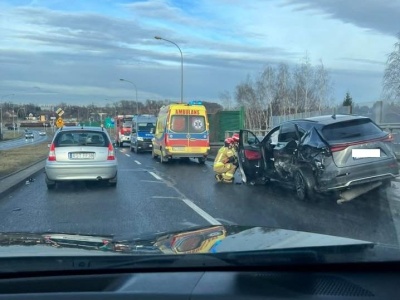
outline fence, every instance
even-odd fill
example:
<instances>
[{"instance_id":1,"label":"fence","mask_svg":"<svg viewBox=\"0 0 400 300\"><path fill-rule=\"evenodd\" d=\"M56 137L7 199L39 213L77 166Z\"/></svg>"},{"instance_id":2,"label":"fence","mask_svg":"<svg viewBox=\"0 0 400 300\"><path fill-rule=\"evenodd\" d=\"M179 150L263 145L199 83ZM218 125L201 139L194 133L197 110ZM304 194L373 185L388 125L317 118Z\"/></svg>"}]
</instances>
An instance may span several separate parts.
<instances>
[{"instance_id":1,"label":"fence","mask_svg":"<svg viewBox=\"0 0 400 300\"><path fill-rule=\"evenodd\" d=\"M208 116L210 127L210 142L214 143L223 142L225 138L227 132L238 132L239 130L244 128L244 109L233 111L220 111L214 114L208 114Z\"/></svg>"},{"instance_id":2,"label":"fence","mask_svg":"<svg viewBox=\"0 0 400 300\"><path fill-rule=\"evenodd\" d=\"M286 115L278 116L272 116L269 123L269 128L276 126L285 121L295 119L304 118L336 113L337 114L354 114L369 117L375 122L379 124L388 123L400 123L400 106L392 103L385 103L382 101L376 101L372 102L364 102L356 105L352 107L348 106L342 106L338 107L328 108L318 111L306 112L295 114Z\"/></svg>"}]
</instances>

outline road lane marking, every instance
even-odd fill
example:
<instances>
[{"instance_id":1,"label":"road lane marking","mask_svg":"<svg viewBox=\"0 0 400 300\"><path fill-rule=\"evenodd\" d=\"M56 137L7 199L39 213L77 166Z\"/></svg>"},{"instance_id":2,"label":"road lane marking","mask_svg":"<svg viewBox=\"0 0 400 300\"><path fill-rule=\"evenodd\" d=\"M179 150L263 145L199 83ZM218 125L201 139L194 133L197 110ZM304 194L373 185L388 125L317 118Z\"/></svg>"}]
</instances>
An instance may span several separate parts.
<instances>
[{"instance_id":1,"label":"road lane marking","mask_svg":"<svg viewBox=\"0 0 400 300\"><path fill-rule=\"evenodd\" d=\"M165 183L163 181L159 181L158 179L158 181L152 180L140 180L141 182L156 183Z\"/></svg>"},{"instance_id":2,"label":"road lane marking","mask_svg":"<svg viewBox=\"0 0 400 300\"><path fill-rule=\"evenodd\" d=\"M209 223L212 225L222 225L222 223L221 223L210 215L195 204L190 200L185 197L182 192L179 191L176 186L171 186L172 190L173 189L181 195L181 197L170 197L166 196L166 197L157 196L153 196L153 198L157 197L158 198L168 198L179 199L181 200L188 206L204 219ZM154 173L150 171L149 173L157 179L158 179L164 182L164 180L160 177Z\"/></svg>"},{"instance_id":3,"label":"road lane marking","mask_svg":"<svg viewBox=\"0 0 400 300\"><path fill-rule=\"evenodd\" d=\"M154 177L159 180L162 180L162 178L157 175L153 172L150 171L149 174L150 174Z\"/></svg>"},{"instance_id":4,"label":"road lane marking","mask_svg":"<svg viewBox=\"0 0 400 300\"><path fill-rule=\"evenodd\" d=\"M191 200L187 199L183 199L181 200L196 212L207 221L212 225L222 225L222 224L206 212L192 202Z\"/></svg>"},{"instance_id":5,"label":"road lane marking","mask_svg":"<svg viewBox=\"0 0 400 300\"><path fill-rule=\"evenodd\" d=\"M139 161L135 160L135 164L136 162L138 165L142 165L141 164Z\"/></svg>"},{"instance_id":6,"label":"road lane marking","mask_svg":"<svg viewBox=\"0 0 400 300\"><path fill-rule=\"evenodd\" d=\"M130 157L130 155L128 154L124 154L128 157Z\"/></svg>"},{"instance_id":7,"label":"road lane marking","mask_svg":"<svg viewBox=\"0 0 400 300\"><path fill-rule=\"evenodd\" d=\"M157 199L181 199L180 197L168 196L152 196L152 198Z\"/></svg>"}]
</instances>

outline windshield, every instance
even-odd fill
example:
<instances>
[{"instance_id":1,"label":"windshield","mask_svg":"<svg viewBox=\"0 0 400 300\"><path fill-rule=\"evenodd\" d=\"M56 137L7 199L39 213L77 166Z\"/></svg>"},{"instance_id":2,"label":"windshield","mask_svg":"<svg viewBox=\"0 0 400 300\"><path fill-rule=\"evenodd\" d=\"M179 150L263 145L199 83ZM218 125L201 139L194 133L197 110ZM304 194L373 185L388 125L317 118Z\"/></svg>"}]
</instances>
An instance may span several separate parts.
<instances>
[{"instance_id":1,"label":"windshield","mask_svg":"<svg viewBox=\"0 0 400 300\"><path fill-rule=\"evenodd\" d=\"M257 260L256 252L303 247L340 247L333 252L336 262L354 260L342 244L373 245L358 256L378 261L375 250L382 246L400 252L400 29L399 25L400 5L388 1L234 0L197 1L153 0L18 1L4 0L0 2L0 256L55 255L68 247L68 254L103 255L185 255L206 254L214 258L219 254L243 251ZM33 234L41 242L24 244L24 234ZM17 236L17 251L5 246Z\"/></svg>"},{"instance_id":2,"label":"windshield","mask_svg":"<svg viewBox=\"0 0 400 300\"><path fill-rule=\"evenodd\" d=\"M178 133L182 133L186 132L191 133L200 133L205 131L206 130L205 123L205 118L201 116L188 116L174 115L171 119L171 130Z\"/></svg>"},{"instance_id":3,"label":"windshield","mask_svg":"<svg viewBox=\"0 0 400 300\"><path fill-rule=\"evenodd\" d=\"M329 141L346 140L350 140L354 137L359 137L368 136L373 137L378 134L378 135L382 132L371 120L367 119L368 120L354 120L356 121L338 123L327 126L322 130L324 137Z\"/></svg>"},{"instance_id":4,"label":"windshield","mask_svg":"<svg viewBox=\"0 0 400 300\"><path fill-rule=\"evenodd\" d=\"M138 123L138 131L141 132L150 132L151 130L155 128L156 124L154 123Z\"/></svg>"}]
</instances>

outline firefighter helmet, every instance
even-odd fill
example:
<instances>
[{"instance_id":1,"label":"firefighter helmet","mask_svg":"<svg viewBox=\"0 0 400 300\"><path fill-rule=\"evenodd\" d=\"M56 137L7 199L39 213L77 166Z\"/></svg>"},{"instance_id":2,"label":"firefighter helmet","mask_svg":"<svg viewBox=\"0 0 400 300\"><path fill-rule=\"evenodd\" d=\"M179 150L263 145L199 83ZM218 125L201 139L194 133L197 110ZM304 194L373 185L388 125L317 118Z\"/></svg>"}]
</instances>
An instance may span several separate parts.
<instances>
[{"instance_id":1,"label":"firefighter helmet","mask_svg":"<svg viewBox=\"0 0 400 300\"><path fill-rule=\"evenodd\" d=\"M233 139L231 137L227 137L229 138L226 138L224 142L225 142L225 146L228 146L232 144L233 143Z\"/></svg>"}]
</instances>

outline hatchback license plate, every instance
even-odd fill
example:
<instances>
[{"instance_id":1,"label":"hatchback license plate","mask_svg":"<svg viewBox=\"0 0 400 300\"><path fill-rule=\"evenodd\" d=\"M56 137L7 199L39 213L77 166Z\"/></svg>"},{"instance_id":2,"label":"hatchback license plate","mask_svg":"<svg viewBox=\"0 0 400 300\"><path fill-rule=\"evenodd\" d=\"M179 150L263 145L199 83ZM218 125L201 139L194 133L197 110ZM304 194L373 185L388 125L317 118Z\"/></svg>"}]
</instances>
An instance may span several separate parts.
<instances>
[{"instance_id":1,"label":"hatchback license plate","mask_svg":"<svg viewBox=\"0 0 400 300\"><path fill-rule=\"evenodd\" d=\"M94 159L94 153L70 153L70 158L73 159Z\"/></svg>"}]
</instances>

